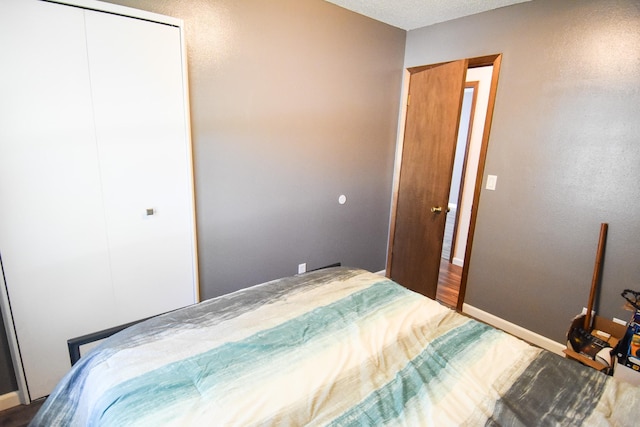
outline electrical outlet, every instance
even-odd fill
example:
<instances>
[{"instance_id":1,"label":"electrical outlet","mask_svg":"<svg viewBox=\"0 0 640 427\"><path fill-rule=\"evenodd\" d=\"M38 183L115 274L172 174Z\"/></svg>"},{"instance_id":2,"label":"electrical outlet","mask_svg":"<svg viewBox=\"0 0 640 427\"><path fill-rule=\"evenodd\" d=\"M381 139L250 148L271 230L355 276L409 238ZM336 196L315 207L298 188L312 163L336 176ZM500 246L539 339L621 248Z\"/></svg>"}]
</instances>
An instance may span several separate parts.
<instances>
[{"instance_id":1,"label":"electrical outlet","mask_svg":"<svg viewBox=\"0 0 640 427\"><path fill-rule=\"evenodd\" d=\"M298 274L301 274L306 272L307 267L306 263L302 263L298 265Z\"/></svg>"},{"instance_id":2,"label":"electrical outlet","mask_svg":"<svg viewBox=\"0 0 640 427\"><path fill-rule=\"evenodd\" d=\"M581 314L584 315L588 314L587 313L587 309L588 308L584 307L583 306ZM596 314L595 310L592 310L591 315L593 316L597 315Z\"/></svg>"}]
</instances>

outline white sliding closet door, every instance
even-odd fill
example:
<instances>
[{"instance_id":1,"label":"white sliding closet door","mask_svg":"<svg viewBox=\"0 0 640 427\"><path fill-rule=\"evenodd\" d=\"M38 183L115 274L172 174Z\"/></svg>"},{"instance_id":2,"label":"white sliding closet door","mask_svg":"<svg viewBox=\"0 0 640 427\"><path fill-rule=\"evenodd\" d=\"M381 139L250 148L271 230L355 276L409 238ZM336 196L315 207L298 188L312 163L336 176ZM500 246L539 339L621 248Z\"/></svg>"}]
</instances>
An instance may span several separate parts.
<instances>
[{"instance_id":1,"label":"white sliding closet door","mask_svg":"<svg viewBox=\"0 0 640 427\"><path fill-rule=\"evenodd\" d=\"M104 211L100 188L98 158L93 121L85 39L84 12L80 9L39 2L18 0L4 4L0 11L0 50L3 59L0 68L0 252L29 392L33 399L48 394L70 364L65 340L103 327L109 323L114 306L109 267Z\"/></svg>"},{"instance_id":2,"label":"white sliding closet door","mask_svg":"<svg viewBox=\"0 0 640 427\"><path fill-rule=\"evenodd\" d=\"M0 0L0 49L3 59L0 69L0 246L3 311L12 315L9 323L15 326L15 337L9 337L18 356L18 380L28 400L46 396L70 367L66 340L198 302L190 147L180 26L166 24L178 20L160 17L162 23L150 22L160 16L141 12L144 20L122 16L135 10L81 0L82 7L117 9L115 14L34 0Z\"/></svg>"},{"instance_id":3,"label":"white sliding closet door","mask_svg":"<svg viewBox=\"0 0 640 427\"><path fill-rule=\"evenodd\" d=\"M195 302L195 288L185 293L185 282L194 283L191 173L185 120L180 31L177 27L103 13L86 11L87 39L97 135L114 290L119 312L127 322ZM153 215L147 215L147 209L153 209Z\"/></svg>"}]
</instances>

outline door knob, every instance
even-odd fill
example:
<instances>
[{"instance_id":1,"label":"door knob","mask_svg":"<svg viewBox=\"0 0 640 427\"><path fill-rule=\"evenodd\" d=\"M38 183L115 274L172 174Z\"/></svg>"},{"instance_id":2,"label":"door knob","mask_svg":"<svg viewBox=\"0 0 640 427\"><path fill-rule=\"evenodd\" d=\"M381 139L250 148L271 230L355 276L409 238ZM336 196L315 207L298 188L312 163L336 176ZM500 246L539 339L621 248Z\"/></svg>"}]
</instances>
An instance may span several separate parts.
<instances>
[{"instance_id":1,"label":"door knob","mask_svg":"<svg viewBox=\"0 0 640 427\"><path fill-rule=\"evenodd\" d=\"M431 210L432 213L441 213L442 211L442 207L438 206L439 207L432 207Z\"/></svg>"}]
</instances>

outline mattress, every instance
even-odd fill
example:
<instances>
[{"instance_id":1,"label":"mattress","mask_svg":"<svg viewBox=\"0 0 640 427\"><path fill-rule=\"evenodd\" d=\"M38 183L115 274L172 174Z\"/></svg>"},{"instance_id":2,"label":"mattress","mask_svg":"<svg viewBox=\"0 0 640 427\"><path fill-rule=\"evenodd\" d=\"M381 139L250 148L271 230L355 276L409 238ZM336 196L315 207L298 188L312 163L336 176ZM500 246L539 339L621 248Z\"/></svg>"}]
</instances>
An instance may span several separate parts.
<instances>
[{"instance_id":1,"label":"mattress","mask_svg":"<svg viewBox=\"0 0 640 427\"><path fill-rule=\"evenodd\" d=\"M235 292L142 322L112 336L79 360L46 400L31 426L142 426L229 425L233 426L372 425L434 426L521 425L575 426L588 425L633 425L640 398L638 389L544 350L532 346L508 334L460 314L376 274L362 270L340 267L289 277Z\"/></svg>"}]
</instances>

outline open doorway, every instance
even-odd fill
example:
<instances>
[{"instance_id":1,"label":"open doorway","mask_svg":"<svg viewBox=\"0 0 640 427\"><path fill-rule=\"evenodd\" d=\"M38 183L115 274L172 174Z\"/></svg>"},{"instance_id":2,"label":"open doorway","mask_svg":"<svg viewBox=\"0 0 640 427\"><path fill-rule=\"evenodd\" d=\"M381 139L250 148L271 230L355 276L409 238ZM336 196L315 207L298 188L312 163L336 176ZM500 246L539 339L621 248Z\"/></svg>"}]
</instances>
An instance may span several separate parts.
<instances>
[{"instance_id":1,"label":"open doorway","mask_svg":"<svg viewBox=\"0 0 640 427\"><path fill-rule=\"evenodd\" d=\"M454 157L453 173L452 173L447 215L445 225L445 232L443 241L442 258L461 267L463 264L463 260L457 260L454 262L456 246L456 239L460 217L460 210L464 187L464 180L466 168L469 158L468 154L470 150L472 124L474 119L473 115L477 93L478 82L470 82L467 80L464 91L456 149Z\"/></svg>"},{"instance_id":2,"label":"open doorway","mask_svg":"<svg viewBox=\"0 0 640 427\"><path fill-rule=\"evenodd\" d=\"M458 205L456 236L452 241L452 250L456 253L458 247L464 248L462 270L456 307L459 311L463 304L482 180L501 58L499 54L437 64L408 68L405 80L404 98L408 102L403 106L397 150L386 275L404 286L436 300L439 272L451 180L466 74L468 69L493 66L490 82L485 120L474 119L474 123L481 122L483 126L477 166L474 174L466 162L465 182L469 176L475 181L462 191L471 193L470 212L468 227L461 227L464 208ZM460 245L462 231L466 231L466 244ZM450 262L458 256L449 254Z\"/></svg>"},{"instance_id":3,"label":"open doorway","mask_svg":"<svg viewBox=\"0 0 640 427\"><path fill-rule=\"evenodd\" d=\"M436 299L448 306L456 307L457 303L465 256L475 188L485 123L487 111L493 66L487 66L468 69L462 104L458 134L449 197L449 203L445 226L442 255L438 281L438 289Z\"/></svg>"}]
</instances>

